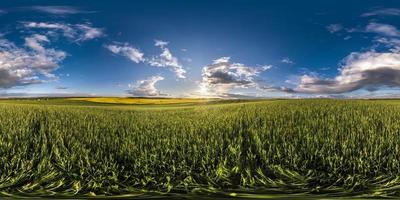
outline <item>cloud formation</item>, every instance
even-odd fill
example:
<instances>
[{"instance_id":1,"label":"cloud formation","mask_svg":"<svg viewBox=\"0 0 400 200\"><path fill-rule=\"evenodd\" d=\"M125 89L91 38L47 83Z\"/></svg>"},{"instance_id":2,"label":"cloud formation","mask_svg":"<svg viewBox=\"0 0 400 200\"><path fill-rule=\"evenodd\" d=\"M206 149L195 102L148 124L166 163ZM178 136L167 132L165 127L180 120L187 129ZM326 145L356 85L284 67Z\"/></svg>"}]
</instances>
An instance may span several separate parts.
<instances>
[{"instance_id":1,"label":"cloud formation","mask_svg":"<svg viewBox=\"0 0 400 200\"><path fill-rule=\"evenodd\" d=\"M370 22L366 27L365 31L368 32L380 34L385 36L398 37L400 36L400 32L395 26L388 24L384 24L380 23Z\"/></svg>"},{"instance_id":2,"label":"cloud formation","mask_svg":"<svg viewBox=\"0 0 400 200\"><path fill-rule=\"evenodd\" d=\"M156 83L162 80L164 80L164 77L160 76L153 76L146 79L137 81L135 84L129 86L130 89L126 92L135 96L142 97L149 97L162 96L166 96L166 94L161 93L155 86Z\"/></svg>"},{"instance_id":3,"label":"cloud formation","mask_svg":"<svg viewBox=\"0 0 400 200\"><path fill-rule=\"evenodd\" d=\"M42 12L53 14L61 15L70 14L88 13L92 13L90 11L86 11L79 9L81 8L70 6L33 6L29 8L32 10Z\"/></svg>"},{"instance_id":4,"label":"cloud formation","mask_svg":"<svg viewBox=\"0 0 400 200\"><path fill-rule=\"evenodd\" d=\"M287 64L294 64L294 63L290 58L286 57L282 58L281 62Z\"/></svg>"},{"instance_id":5,"label":"cloud formation","mask_svg":"<svg viewBox=\"0 0 400 200\"><path fill-rule=\"evenodd\" d=\"M77 24L76 23L75 28L81 32L80 35L78 32L79 38L78 36L77 41L82 41L89 40L97 38L102 37L104 34L102 29L90 26L92 25L90 24Z\"/></svg>"},{"instance_id":6,"label":"cloud formation","mask_svg":"<svg viewBox=\"0 0 400 200\"><path fill-rule=\"evenodd\" d=\"M349 92L363 88L372 91L377 90L380 86L395 87L400 87L400 52L388 52L380 53L371 51L360 53L356 52L351 54L344 59L344 65L341 67L339 75L332 79L322 79L314 76L306 75L302 75L299 86L296 89L297 92L309 93L332 94L336 94Z\"/></svg>"},{"instance_id":7,"label":"cloud formation","mask_svg":"<svg viewBox=\"0 0 400 200\"><path fill-rule=\"evenodd\" d=\"M132 61L136 63L142 62L154 67L167 68L174 72L178 78L186 78L185 74L186 71L175 56L173 56L170 50L166 46L170 43L163 41L159 40L155 40L155 46L159 47L162 51L160 55L152 56L148 57L144 57L144 53L143 53L138 49L131 46L127 43L122 44L115 42L111 45L105 45L105 47L113 53L121 55L127 57Z\"/></svg>"},{"instance_id":8,"label":"cloud formation","mask_svg":"<svg viewBox=\"0 0 400 200\"><path fill-rule=\"evenodd\" d=\"M38 22L23 22L23 26L26 28L31 29L37 29L48 30L57 31L59 32L66 37L73 40L77 42L95 39L95 38L99 38L105 35L103 31L103 29L94 27L89 23L83 24L74 24L60 23Z\"/></svg>"},{"instance_id":9,"label":"cloud formation","mask_svg":"<svg viewBox=\"0 0 400 200\"><path fill-rule=\"evenodd\" d=\"M383 37L375 39L375 42L380 44L387 48L389 52L400 52L400 39L394 38L388 38Z\"/></svg>"},{"instance_id":10,"label":"cloud formation","mask_svg":"<svg viewBox=\"0 0 400 200\"><path fill-rule=\"evenodd\" d=\"M368 12L362 14L361 16L364 17L382 16L400 16L400 9L396 8L381 8L383 9L378 9Z\"/></svg>"},{"instance_id":11,"label":"cloud formation","mask_svg":"<svg viewBox=\"0 0 400 200\"><path fill-rule=\"evenodd\" d=\"M122 45L115 44L109 45L104 46L113 53L116 54L124 56L128 58L132 61L136 63L143 62L145 61L144 56L143 58L144 54L138 49L133 47L126 43Z\"/></svg>"},{"instance_id":12,"label":"cloud formation","mask_svg":"<svg viewBox=\"0 0 400 200\"><path fill-rule=\"evenodd\" d=\"M356 90L363 89L370 91L375 91L382 87L390 88L395 87L400 87L400 31L394 26L389 24L374 22L370 22L363 28L358 28L346 29L347 32L353 32L374 33L378 35L374 37L372 49L362 52L353 52L342 60L339 69L339 74L333 78L322 78L318 75L314 74L310 74L301 76L297 87L288 92L323 94L338 94L351 92ZM400 9L390 8L383 8L364 13L362 17L368 17L384 15L400 16ZM344 27L333 24L326 27L331 33L339 31Z\"/></svg>"},{"instance_id":13,"label":"cloud formation","mask_svg":"<svg viewBox=\"0 0 400 200\"><path fill-rule=\"evenodd\" d=\"M259 89L270 92L277 92L292 93L296 93L296 91L294 89L282 86L278 86L262 85L264 86L260 86Z\"/></svg>"},{"instance_id":14,"label":"cloud formation","mask_svg":"<svg viewBox=\"0 0 400 200\"><path fill-rule=\"evenodd\" d=\"M335 33L341 31L343 28L342 24L331 24L327 26L326 25L326 29L331 33Z\"/></svg>"},{"instance_id":15,"label":"cloud formation","mask_svg":"<svg viewBox=\"0 0 400 200\"><path fill-rule=\"evenodd\" d=\"M230 57L222 57L217 59L210 65L203 67L202 74L202 80L200 84L200 93L208 95L215 95L219 96L227 93L231 90L235 88L245 88L256 87L258 86L257 82L255 78L263 71L270 69L271 67L270 65L261 67L250 67L240 63L230 63Z\"/></svg>"},{"instance_id":16,"label":"cloud formation","mask_svg":"<svg viewBox=\"0 0 400 200\"><path fill-rule=\"evenodd\" d=\"M163 41L159 40L155 40L155 46L159 47L162 51L161 55L150 57L147 61L149 65L159 67L164 67L169 68L175 73L178 78L186 78L185 75L186 71L180 63L179 63L177 58L172 55L171 51L167 48L168 42Z\"/></svg>"},{"instance_id":17,"label":"cloud formation","mask_svg":"<svg viewBox=\"0 0 400 200\"><path fill-rule=\"evenodd\" d=\"M25 48L18 47L13 43L5 39L0 39L0 88L10 88L16 86L28 85L53 80L58 77L52 73L59 67L59 64L66 56L65 52L45 47L46 44L50 43L47 37L43 35L36 34L25 38Z\"/></svg>"}]
</instances>

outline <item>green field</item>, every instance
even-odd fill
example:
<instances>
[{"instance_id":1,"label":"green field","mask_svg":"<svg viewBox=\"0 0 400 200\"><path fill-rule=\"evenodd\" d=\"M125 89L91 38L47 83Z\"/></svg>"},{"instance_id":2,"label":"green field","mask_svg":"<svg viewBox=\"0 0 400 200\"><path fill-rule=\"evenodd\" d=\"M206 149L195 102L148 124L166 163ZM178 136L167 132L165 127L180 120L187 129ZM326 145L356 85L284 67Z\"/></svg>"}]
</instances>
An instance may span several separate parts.
<instances>
[{"instance_id":1,"label":"green field","mask_svg":"<svg viewBox=\"0 0 400 200\"><path fill-rule=\"evenodd\" d=\"M20 197L24 196L47 197L138 197L196 197L200 195L208 197L282 198L371 197L400 197L400 101L394 100L284 100L230 101L216 100L181 102L169 104L149 103L131 104L88 101L84 99L24 99L0 100L0 196Z\"/></svg>"}]
</instances>

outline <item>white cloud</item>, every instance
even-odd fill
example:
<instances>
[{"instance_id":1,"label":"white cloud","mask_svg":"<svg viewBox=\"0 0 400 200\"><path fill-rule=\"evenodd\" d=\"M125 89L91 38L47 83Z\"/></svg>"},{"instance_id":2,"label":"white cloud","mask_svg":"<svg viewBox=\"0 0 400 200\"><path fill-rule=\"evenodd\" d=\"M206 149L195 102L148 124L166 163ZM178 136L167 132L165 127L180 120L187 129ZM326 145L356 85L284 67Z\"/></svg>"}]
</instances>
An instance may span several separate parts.
<instances>
[{"instance_id":1,"label":"white cloud","mask_svg":"<svg viewBox=\"0 0 400 200\"><path fill-rule=\"evenodd\" d=\"M130 45L126 43L123 45L119 45L115 44L111 45L106 45L105 47L112 52L112 53L117 54L124 56L128 58L132 61L136 63L143 62L144 60L144 54L138 49L131 46L128 46Z\"/></svg>"},{"instance_id":2,"label":"white cloud","mask_svg":"<svg viewBox=\"0 0 400 200\"><path fill-rule=\"evenodd\" d=\"M400 16L400 9L396 8L381 8L383 9L379 9L368 12L362 14L361 16L365 17L369 17L381 15L394 16Z\"/></svg>"},{"instance_id":3,"label":"white cloud","mask_svg":"<svg viewBox=\"0 0 400 200\"><path fill-rule=\"evenodd\" d=\"M62 31L65 37L72 38L77 34L76 31L70 25L61 23L55 23L37 22L24 22L23 24L25 28L45 29L49 29Z\"/></svg>"},{"instance_id":4,"label":"white cloud","mask_svg":"<svg viewBox=\"0 0 400 200\"><path fill-rule=\"evenodd\" d=\"M168 45L170 43L165 41L159 40L155 40L155 46L163 47Z\"/></svg>"},{"instance_id":5,"label":"white cloud","mask_svg":"<svg viewBox=\"0 0 400 200\"><path fill-rule=\"evenodd\" d=\"M149 59L147 59L147 63L152 66L161 67L166 67L171 69L175 73L178 78L186 78L185 75L186 71L180 63L179 63L177 58L173 56L169 49L165 46L167 46L169 42L167 42L159 40L155 40L155 46L157 46L161 48L162 52L159 56L154 56Z\"/></svg>"},{"instance_id":6,"label":"white cloud","mask_svg":"<svg viewBox=\"0 0 400 200\"><path fill-rule=\"evenodd\" d=\"M173 56L169 49L166 47L169 42L159 40L155 40L155 46L160 47L162 51L160 55L148 57L146 58L142 52L138 49L133 47L126 43L120 46L116 41L113 45L106 45L105 47L109 50L115 54L119 54L127 57L131 60L136 63L143 62L151 66L164 68L168 68L174 72L178 78L186 78L185 75L186 71L180 63L179 63L177 58Z\"/></svg>"},{"instance_id":7,"label":"white cloud","mask_svg":"<svg viewBox=\"0 0 400 200\"><path fill-rule=\"evenodd\" d=\"M284 63L289 64L293 64L295 63L291 60L289 59L291 58L285 57L283 58L282 58L281 62Z\"/></svg>"},{"instance_id":8,"label":"white cloud","mask_svg":"<svg viewBox=\"0 0 400 200\"><path fill-rule=\"evenodd\" d=\"M339 74L333 78L322 78L316 74L309 74L301 76L297 87L292 91L299 93L330 94L337 94L346 93L361 89L365 89L369 91L374 91L382 87L400 87L400 38L400 32L394 25L371 22L363 29L352 29L352 32L367 32L379 34L379 37L375 37L374 41L375 43L371 49L371 50L363 52L353 52L342 61L339 70ZM365 15L363 16L384 15L397 15L397 10L378 10ZM376 51L382 47L382 45L384 50Z\"/></svg>"},{"instance_id":9,"label":"white cloud","mask_svg":"<svg viewBox=\"0 0 400 200\"><path fill-rule=\"evenodd\" d=\"M335 33L343 30L348 33L357 33L355 32L364 33L373 33L388 37L400 37L400 32L395 26L388 24L381 23L375 22L369 22L365 27L361 27L345 28L340 24L333 24L326 26L327 30L331 33ZM345 41L353 37L349 35L348 35L343 38Z\"/></svg>"},{"instance_id":10,"label":"white cloud","mask_svg":"<svg viewBox=\"0 0 400 200\"><path fill-rule=\"evenodd\" d=\"M375 39L375 43L376 42L385 46L391 52L400 52L400 39L394 38L386 38L382 37L384 38L379 38Z\"/></svg>"},{"instance_id":11,"label":"white cloud","mask_svg":"<svg viewBox=\"0 0 400 200\"><path fill-rule=\"evenodd\" d=\"M343 28L344 27L340 24L331 24L327 26L326 29L331 33L335 33L341 31Z\"/></svg>"},{"instance_id":12,"label":"white cloud","mask_svg":"<svg viewBox=\"0 0 400 200\"><path fill-rule=\"evenodd\" d=\"M45 53L46 49L42 46L42 43L46 43L50 42L46 36L37 34L35 34L30 37L25 38L25 45L36 51L40 53Z\"/></svg>"},{"instance_id":13,"label":"white cloud","mask_svg":"<svg viewBox=\"0 0 400 200\"><path fill-rule=\"evenodd\" d=\"M74 26L83 33L78 38L78 42L79 40L86 41L84 40L89 40L101 37L104 35L103 30L99 28L91 27L90 24L78 24Z\"/></svg>"},{"instance_id":14,"label":"white cloud","mask_svg":"<svg viewBox=\"0 0 400 200\"><path fill-rule=\"evenodd\" d=\"M213 64L224 63L228 63L230 59L230 57L220 57L222 58L215 59L213 62Z\"/></svg>"},{"instance_id":15,"label":"white cloud","mask_svg":"<svg viewBox=\"0 0 400 200\"><path fill-rule=\"evenodd\" d=\"M286 87L282 86L278 87L279 86L262 85L264 86L260 86L259 89L270 92L277 92L292 93L296 93L296 91L291 88Z\"/></svg>"},{"instance_id":16,"label":"white cloud","mask_svg":"<svg viewBox=\"0 0 400 200\"><path fill-rule=\"evenodd\" d=\"M300 83L296 90L298 92L309 93L332 94L344 93L354 91L363 88L372 91L377 89L382 86L393 87L400 87L400 52L387 52L381 53L370 51L361 53L357 52L352 53L344 59L344 63L340 70L339 75L332 79L322 79L315 76L305 75L301 77Z\"/></svg>"},{"instance_id":17,"label":"white cloud","mask_svg":"<svg viewBox=\"0 0 400 200\"><path fill-rule=\"evenodd\" d=\"M59 67L59 64L66 56L65 52L45 47L45 44L50 42L46 36L36 34L29 37L25 38L25 46L28 48L22 48L18 47L13 43L5 39L0 39L0 88L7 88L45 82L43 81L53 80L58 77L52 73Z\"/></svg>"},{"instance_id":18,"label":"white cloud","mask_svg":"<svg viewBox=\"0 0 400 200\"><path fill-rule=\"evenodd\" d=\"M347 40L348 40L352 38L351 36L346 36L342 39Z\"/></svg>"},{"instance_id":19,"label":"white cloud","mask_svg":"<svg viewBox=\"0 0 400 200\"><path fill-rule=\"evenodd\" d=\"M381 34L387 36L391 36L398 37L400 36L400 32L395 26L387 24L383 24L379 23L371 22L366 27L365 31L368 32Z\"/></svg>"},{"instance_id":20,"label":"white cloud","mask_svg":"<svg viewBox=\"0 0 400 200\"><path fill-rule=\"evenodd\" d=\"M146 79L137 81L135 84L131 85L129 85L129 88L128 93L134 95L134 96L147 97L161 96L165 96L167 94L162 94L155 86L156 83L162 80L164 80L164 77L160 76L153 76Z\"/></svg>"},{"instance_id":21,"label":"white cloud","mask_svg":"<svg viewBox=\"0 0 400 200\"><path fill-rule=\"evenodd\" d=\"M261 72L270 69L271 67L270 65L261 67L250 67L240 63L230 63L230 57L221 57L221 58L214 60L212 64L207 66L203 67L202 74L202 80L199 85L200 89L199 93L203 95L214 95L219 96L228 94L230 90L237 88L244 88L257 87L258 85L255 79Z\"/></svg>"},{"instance_id":22,"label":"white cloud","mask_svg":"<svg viewBox=\"0 0 400 200\"><path fill-rule=\"evenodd\" d=\"M77 42L89 40L102 37L104 34L103 29L94 27L89 23L83 24L73 24L59 23L37 22L24 22L23 24L25 28L36 29L40 29L51 30L60 31L64 36Z\"/></svg>"},{"instance_id":23,"label":"white cloud","mask_svg":"<svg viewBox=\"0 0 400 200\"><path fill-rule=\"evenodd\" d=\"M88 13L90 13L90 11L86 11L79 9L81 8L70 6L32 6L31 9L36 11L48 13L52 14L56 14L60 15L69 14Z\"/></svg>"}]
</instances>

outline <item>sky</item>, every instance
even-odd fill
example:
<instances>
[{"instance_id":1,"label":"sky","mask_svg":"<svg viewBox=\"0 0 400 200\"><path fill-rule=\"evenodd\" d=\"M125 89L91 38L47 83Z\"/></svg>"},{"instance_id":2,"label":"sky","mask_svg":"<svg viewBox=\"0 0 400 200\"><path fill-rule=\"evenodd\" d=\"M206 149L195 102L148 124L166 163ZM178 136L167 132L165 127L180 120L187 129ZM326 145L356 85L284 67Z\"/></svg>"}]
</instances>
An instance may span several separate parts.
<instances>
[{"instance_id":1,"label":"sky","mask_svg":"<svg viewBox=\"0 0 400 200\"><path fill-rule=\"evenodd\" d=\"M304 98L323 97L346 98L381 97L400 97L400 1L336 0L317 1L267 0L192 0L140 0L68 1L64 0L40 1L16 1L0 1L0 96L123 96L146 97L208 97L231 98Z\"/></svg>"}]
</instances>

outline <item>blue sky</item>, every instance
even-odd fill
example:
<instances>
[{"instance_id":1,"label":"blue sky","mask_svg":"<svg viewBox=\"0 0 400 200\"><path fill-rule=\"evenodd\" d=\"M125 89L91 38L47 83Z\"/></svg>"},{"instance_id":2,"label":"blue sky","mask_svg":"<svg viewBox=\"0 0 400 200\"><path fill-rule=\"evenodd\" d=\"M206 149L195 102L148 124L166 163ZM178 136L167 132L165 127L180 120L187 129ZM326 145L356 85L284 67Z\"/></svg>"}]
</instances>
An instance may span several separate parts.
<instances>
[{"instance_id":1,"label":"blue sky","mask_svg":"<svg viewBox=\"0 0 400 200\"><path fill-rule=\"evenodd\" d=\"M200 97L371 97L398 97L400 81L400 2L396 1L257 1L253 0L207 1L161 1L149 0L135 1L4 1L0 3L0 96L32 96L39 95L62 96L84 96L88 95L117 96Z\"/></svg>"}]
</instances>

